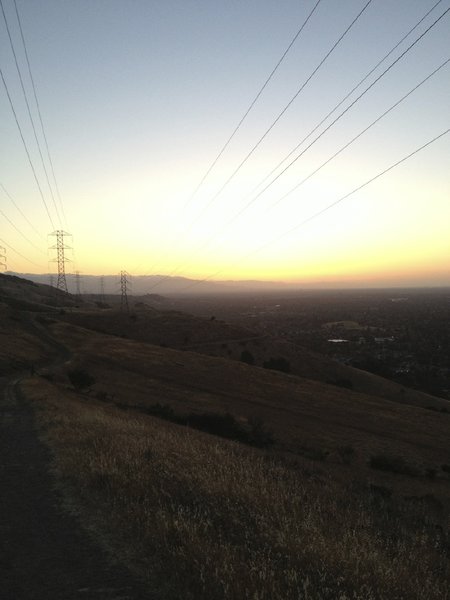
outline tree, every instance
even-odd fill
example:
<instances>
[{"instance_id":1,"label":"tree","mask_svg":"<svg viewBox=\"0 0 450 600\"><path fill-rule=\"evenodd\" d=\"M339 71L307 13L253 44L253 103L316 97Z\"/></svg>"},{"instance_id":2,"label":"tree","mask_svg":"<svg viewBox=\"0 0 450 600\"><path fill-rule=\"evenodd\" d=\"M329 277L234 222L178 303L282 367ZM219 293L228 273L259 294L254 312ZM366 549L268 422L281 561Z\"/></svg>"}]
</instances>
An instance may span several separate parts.
<instances>
[{"instance_id":1,"label":"tree","mask_svg":"<svg viewBox=\"0 0 450 600\"><path fill-rule=\"evenodd\" d=\"M72 384L76 391L80 392L91 387L95 382L95 380L89 373L82 369L74 369L68 372L68 377L71 384Z\"/></svg>"}]
</instances>

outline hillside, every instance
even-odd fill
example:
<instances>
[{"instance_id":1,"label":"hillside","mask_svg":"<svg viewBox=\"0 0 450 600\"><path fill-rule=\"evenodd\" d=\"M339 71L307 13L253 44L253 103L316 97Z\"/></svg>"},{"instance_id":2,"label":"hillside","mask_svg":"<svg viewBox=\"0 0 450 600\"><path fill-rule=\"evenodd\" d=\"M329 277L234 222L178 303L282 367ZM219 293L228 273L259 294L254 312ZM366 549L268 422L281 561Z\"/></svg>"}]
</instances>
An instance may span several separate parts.
<instances>
[{"instance_id":1,"label":"hillside","mask_svg":"<svg viewBox=\"0 0 450 600\"><path fill-rule=\"evenodd\" d=\"M282 343L223 322L141 305L131 316L110 310L22 311L10 304L1 306L2 359L7 371L21 374L20 397L33 412L40 438L51 449L54 484L63 496L65 509L75 513L89 535L120 565L124 565L157 597L166 600L240 600L244 598L287 600L302 597L312 600L334 600L339 597L357 600L424 599L448 600L450 536L450 452L448 441L450 414L388 399L389 382L362 373L362 383L371 381L373 394L328 383L330 361L293 347L290 362L297 351L300 367L316 375L311 378L250 365L239 360L242 349L262 349L270 355L286 356L290 349ZM11 386L5 388L4 404L14 402ZM208 355L213 347L226 351L226 357ZM29 285L14 281L24 295Z\"/></svg>"},{"instance_id":2,"label":"hillside","mask_svg":"<svg viewBox=\"0 0 450 600\"><path fill-rule=\"evenodd\" d=\"M166 347L184 350L191 350L203 354L241 361L244 353L250 355L255 366L262 366L271 359L284 358L289 364L289 373L324 383L405 404L442 410L449 409L448 402L425 393L407 388L382 377L339 363L305 348L268 335L260 335L249 329L236 324L231 325L221 320L196 316L183 312L171 310L158 310L143 303L134 309L131 315L114 310L79 310L68 313L62 317L68 322L100 332Z\"/></svg>"},{"instance_id":3,"label":"hillside","mask_svg":"<svg viewBox=\"0 0 450 600\"><path fill-rule=\"evenodd\" d=\"M180 415L211 413L230 413L242 424L256 416L272 430L275 443L272 450L297 456L309 456L348 476L348 469L342 466L342 447L352 446L352 463L358 478L362 475L375 481L397 486L412 494L443 493L445 502L450 501L447 476L443 473L431 481L425 474L431 470L441 473L441 464L450 463L450 451L448 447L449 414L442 414L306 379L219 358L200 355L187 351L183 352L101 334L56 321L51 326L52 333L72 351L74 359L66 368L82 368L95 378L92 395L117 406L145 411L157 404L171 408ZM368 466L371 456L385 454L400 457L422 476L405 478L372 471ZM55 381L67 385L65 372L55 371Z\"/></svg>"}]
</instances>

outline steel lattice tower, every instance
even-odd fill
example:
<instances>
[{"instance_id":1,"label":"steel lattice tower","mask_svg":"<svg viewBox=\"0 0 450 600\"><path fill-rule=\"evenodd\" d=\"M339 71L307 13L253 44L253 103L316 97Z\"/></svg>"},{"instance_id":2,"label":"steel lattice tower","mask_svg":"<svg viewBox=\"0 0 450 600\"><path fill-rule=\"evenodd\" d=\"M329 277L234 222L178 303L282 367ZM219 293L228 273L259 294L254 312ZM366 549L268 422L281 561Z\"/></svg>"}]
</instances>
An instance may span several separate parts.
<instances>
[{"instance_id":1,"label":"steel lattice tower","mask_svg":"<svg viewBox=\"0 0 450 600\"><path fill-rule=\"evenodd\" d=\"M100 302L105 303L105 299L104 282L104 276L101 276L100 279Z\"/></svg>"},{"instance_id":2,"label":"steel lattice tower","mask_svg":"<svg viewBox=\"0 0 450 600\"><path fill-rule=\"evenodd\" d=\"M50 234L52 236L56 236L56 244L50 247L51 250L57 250L57 258L52 261L58 263L58 277L57 281L56 288L66 293L68 293L67 283L66 279L65 270L65 263L69 261L69 259L65 258L65 253L64 251L72 248L64 244L64 238L72 235L62 230L57 230Z\"/></svg>"},{"instance_id":3,"label":"steel lattice tower","mask_svg":"<svg viewBox=\"0 0 450 600\"><path fill-rule=\"evenodd\" d=\"M75 271L76 292L77 297L80 298L81 298L81 282L80 271L76 270L78 271Z\"/></svg>"},{"instance_id":4,"label":"steel lattice tower","mask_svg":"<svg viewBox=\"0 0 450 600\"><path fill-rule=\"evenodd\" d=\"M127 293L129 284L129 274L124 270L120 272L121 299L121 310L129 312L129 306Z\"/></svg>"},{"instance_id":5,"label":"steel lattice tower","mask_svg":"<svg viewBox=\"0 0 450 600\"><path fill-rule=\"evenodd\" d=\"M2 267L6 270L7 267L6 262L6 250L4 247L0 246L0 268Z\"/></svg>"}]
</instances>

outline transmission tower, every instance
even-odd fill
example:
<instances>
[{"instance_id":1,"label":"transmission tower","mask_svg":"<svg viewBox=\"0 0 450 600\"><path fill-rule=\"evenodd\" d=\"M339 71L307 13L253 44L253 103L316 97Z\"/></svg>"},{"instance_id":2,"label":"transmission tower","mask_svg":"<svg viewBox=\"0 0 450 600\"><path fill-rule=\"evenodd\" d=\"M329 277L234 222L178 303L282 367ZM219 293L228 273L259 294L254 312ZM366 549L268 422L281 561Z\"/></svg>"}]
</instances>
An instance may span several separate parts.
<instances>
[{"instance_id":1,"label":"transmission tower","mask_svg":"<svg viewBox=\"0 0 450 600\"><path fill-rule=\"evenodd\" d=\"M7 267L6 260L6 250L4 247L0 246L0 268L4 268L6 272Z\"/></svg>"},{"instance_id":2,"label":"transmission tower","mask_svg":"<svg viewBox=\"0 0 450 600\"><path fill-rule=\"evenodd\" d=\"M130 283L129 279L130 275L124 270L120 272L121 301L121 311L125 311L129 312L129 306L127 293Z\"/></svg>"},{"instance_id":3,"label":"transmission tower","mask_svg":"<svg viewBox=\"0 0 450 600\"><path fill-rule=\"evenodd\" d=\"M104 280L104 276L101 276L100 279L100 302L103 304L105 304L105 291Z\"/></svg>"},{"instance_id":4,"label":"transmission tower","mask_svg":"<svg viewBox=\"0 0 450 600\"><path fill-rule=\"evenodd\" d=\"M79 298L81 298L81 282L80 271L76 270L78 271L75 271L76 292L76 296Z\"/></svg>"},{"instance_id":5,"label":"transmission tower","mask_svg":"<svg viewBox=\"0 0 450 600\"><path fill-rule=\"evenodd\" d=\"M69 259L65 258L65 253L64 251L72 248L64 244L64 238L72 235L62 230L57 230L49 235L56 237L56 244L50 247L50 250L57 250L57 258L51 262L58 262L58 277L56 287L56 289L60 290L64 292L68 293L65 271L65 263L69 261Z\"/></svg>"}]
</instances>

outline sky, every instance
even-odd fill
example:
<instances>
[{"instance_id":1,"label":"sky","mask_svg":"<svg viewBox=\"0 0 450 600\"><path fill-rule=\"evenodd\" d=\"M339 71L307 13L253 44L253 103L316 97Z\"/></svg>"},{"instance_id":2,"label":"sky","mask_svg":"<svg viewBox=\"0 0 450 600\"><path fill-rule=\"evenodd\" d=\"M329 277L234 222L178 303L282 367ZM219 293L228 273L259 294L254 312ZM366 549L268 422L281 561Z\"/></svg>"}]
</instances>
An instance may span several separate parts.
<instances>
[{"instance_id":1,"label":"sky","mask_svg":"<svg viewBox=\"0 0 450 600\"><path fill-rule=\"evenodd\" d=\"M39 155L2 12L0 16L0 67L42 194L36 182L3 81L0 86L0 245L9 271L44 274L56 270L53 230L67 231L66 272L112 275L126 269L133 276L157 274L210 280L251 279L345 286L450 285L450 133L419 149L450 128L450 62L450 10L401 58L401 54L450 7L450 0L320 0L245 0L16 0L58 189L57 193L42 134L13 0L1 0L20 68L43 159ZM312 10L311 16L210 172L210 167ZM376 69L372 70L428 12L432 11ZM302 141L289 160L276 167ZM338 42L360 12L359 18Z\"/></svg>"}]
</instances>

